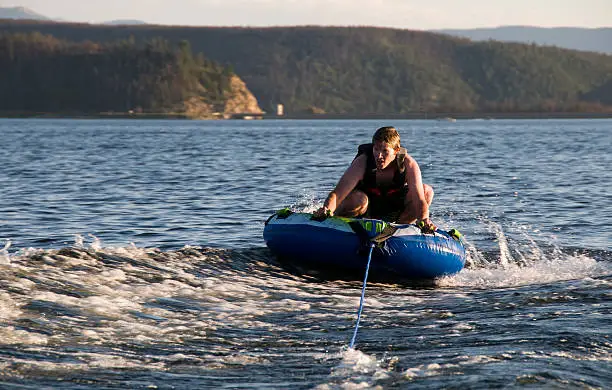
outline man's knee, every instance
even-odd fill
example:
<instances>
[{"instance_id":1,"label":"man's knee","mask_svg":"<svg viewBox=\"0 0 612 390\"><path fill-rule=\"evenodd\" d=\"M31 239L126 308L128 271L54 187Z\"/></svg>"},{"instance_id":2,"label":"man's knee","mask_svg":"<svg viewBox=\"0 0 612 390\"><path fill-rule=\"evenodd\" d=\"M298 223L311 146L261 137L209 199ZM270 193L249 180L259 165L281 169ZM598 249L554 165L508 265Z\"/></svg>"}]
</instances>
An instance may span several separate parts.
<instances>
[{"instance_id":1,"label":"man's knee","mask_svg":"<svg viewBox=\"0 0 612 390\"><path fill-rule=\"evenodd\" d=\"M367 195L363 192L358 190L354 190L356 191L351 192L350 196L351 200L350 204L348 205L355 216L358 216L366 213L369 205L369 199Z\"/></svg>"},{"instance_id":2,"label":"man's knee","mask_svg":"<svg viewBox=\"0 0 612 390\"><path fill-rule=\"evenodd\" d=\"M367 196L364 192L357 190L353 190L341 204L338 208L336 214L342 216L349 216L349 217L362 215L366 213L369 204L369 200Z\"/></svg>"},{"instance_id":3,"label":"man's knee","mask_svg":"<svg viewBox=\"0 0 612 390\"><path fill-rule=\"evenodd\" d=\"M431 204L433 200L434 195L434 191L432 187L430 185L426 184L423 185L424 189L424 192L425 198L428 204Z\"/></svg>"}]
</instances>

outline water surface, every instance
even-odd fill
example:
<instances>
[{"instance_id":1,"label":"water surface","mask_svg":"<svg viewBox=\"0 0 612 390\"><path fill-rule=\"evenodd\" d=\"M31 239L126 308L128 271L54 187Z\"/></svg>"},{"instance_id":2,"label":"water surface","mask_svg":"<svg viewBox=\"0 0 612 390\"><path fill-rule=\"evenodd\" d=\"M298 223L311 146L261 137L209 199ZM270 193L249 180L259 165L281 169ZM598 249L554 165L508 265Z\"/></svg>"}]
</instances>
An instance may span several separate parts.
<instances>
[{"instance_id":1,"label":"water surface","mask_svg":"<svg viewBox=\"0 0 612 390\"><path fill-rule=\"evenodd\" d=\"M612 156L612 120L415 121L153 121L0 119L0 184L0 304L0 388L22 388L298 388L610 388L611 330L610 286L612 279ZM420 164L424 178L436 191L431 218L443 228L459 227L468 242L468 267L456 276L437 280L433 286L368 284L365 308L355 350L348 349L359 302L361 281L322 280L283 269L268 252L261 236L265 219L281 206L310 211L319 205L353 158L358 144L367 142L376 128L387 124L398 127L404 145Z\"/></svg>"}]
</instances>

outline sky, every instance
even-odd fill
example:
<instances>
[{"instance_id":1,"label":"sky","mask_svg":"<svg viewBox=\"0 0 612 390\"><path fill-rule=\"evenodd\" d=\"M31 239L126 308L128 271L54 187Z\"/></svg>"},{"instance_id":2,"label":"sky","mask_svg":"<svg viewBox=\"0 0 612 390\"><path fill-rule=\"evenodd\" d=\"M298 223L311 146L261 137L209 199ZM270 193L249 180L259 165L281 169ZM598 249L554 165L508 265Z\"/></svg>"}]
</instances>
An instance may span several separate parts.
<instances>
[{"instance_id":1,"label":"sky","mask_svg":"<svg viewBox=\"0 0 612 390\"><path fill-rule=\"evenodd\" d=\"M547 27L612 27L612 0L0 0L0 7L23 6L47 17L69 21L96 23L120 19L134 19L157 24L207 26L268 26L309 25L363 26L375 26L424 30L451 28L495 27L505 25L523 25Z\"/></svg>"}]
</instances>

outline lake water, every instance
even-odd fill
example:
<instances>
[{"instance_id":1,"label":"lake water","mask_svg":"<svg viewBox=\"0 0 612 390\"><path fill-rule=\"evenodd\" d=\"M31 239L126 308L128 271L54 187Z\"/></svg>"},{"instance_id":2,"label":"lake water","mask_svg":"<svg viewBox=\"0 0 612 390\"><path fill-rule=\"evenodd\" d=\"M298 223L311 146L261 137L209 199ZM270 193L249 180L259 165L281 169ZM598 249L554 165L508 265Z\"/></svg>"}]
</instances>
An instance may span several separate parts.
<instances>
[{"instance_id":1,"label":"lake water","mask_svg":"<svg viewBox=\"0 0 612 390\"><path fill-rule=\"evenodd\" d=\"M162 121L6 119L0 123L0 388L152 388L165 389L210 388L458 388L610 388L612 352L612 120L334 121ZM320 280L283 269L265 248L262 235L265 218L284 206L309 212L317 208L353 158L358 144L368 142L373 132L382 125L396 125L409 152L420 164L424 180L437 192L431 210L433 222L445 229L456 227L464 234L469 255L467 267L456 276L436 280L433 286L369 283L356 348L348 349L359 303L361 281Z\"/></svg>"}]
</instances>

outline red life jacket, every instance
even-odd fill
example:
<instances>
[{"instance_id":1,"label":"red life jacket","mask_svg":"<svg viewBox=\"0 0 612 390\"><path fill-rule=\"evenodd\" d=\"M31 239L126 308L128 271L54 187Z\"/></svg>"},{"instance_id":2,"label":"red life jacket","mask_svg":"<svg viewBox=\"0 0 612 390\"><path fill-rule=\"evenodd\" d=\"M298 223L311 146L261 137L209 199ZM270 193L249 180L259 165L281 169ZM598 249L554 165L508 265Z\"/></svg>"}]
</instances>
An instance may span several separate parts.
<instances>
[{"instance_id":1,"label":"red life jacket","mask_svg":"<svg viewBox=\"0 0 612 390\"><path fill-rule=\"evenodd\" d=\"M357 188L365 193L370 199L384 197L383 198L401 196L402 200L408 191L407 187L405 183L406 178L406 174L404 162L407 153L405 148L401 148L397 154L395 160L397 167L392 182L388 185L383 187L376 184L376 164L373 152L373 143L360 145L358 148L358 152L355 158L363 154L367 155L367 164L363 179L359 183Z\"/></svg>"}]
</instances>

